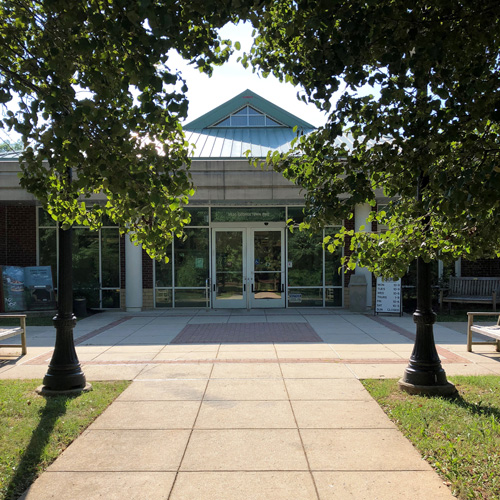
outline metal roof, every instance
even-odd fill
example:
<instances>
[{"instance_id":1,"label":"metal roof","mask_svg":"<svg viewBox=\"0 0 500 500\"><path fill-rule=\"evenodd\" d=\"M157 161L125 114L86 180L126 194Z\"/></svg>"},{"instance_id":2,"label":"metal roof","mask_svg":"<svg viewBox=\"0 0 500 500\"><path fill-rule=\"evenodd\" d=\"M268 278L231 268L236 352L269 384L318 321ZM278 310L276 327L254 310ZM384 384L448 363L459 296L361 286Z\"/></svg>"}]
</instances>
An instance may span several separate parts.
<instances>
[{"instance_id":1,"label":"metal roof","mask_svg":"<svg viewBox=\"0 0 500 500\"><path fill-rule=\"evenodd\" d=\"M246 158L246 152L250 151L249 156L255 158L265 158L269 151L277 151L284 153L291 149L291 142L298 134L291 129L287 128L261 127L263 128L214 128L185 131L186 139L193 147L192 151L194 159L239 159ZM344 144L348 149L352 149L352 138L344 136L335 139L338 145ZM306 135L315 129L303 130Z\"/></svg>"},{"instance_id":2,"label":"metal roof","mask_svg":"<svg viewBox=\"0 0 500 500\"><path fill-rule=\"evenodd\" d=\"M291 147L291 141L298 135L290 128L261 127L263 128L224 128L198 129L185 131L187 141L193 145L193 158L202 159L235 158L245 158L248 150L251 157L265 158L269 151L287 152Z\"/></svg>"}]
</instances>

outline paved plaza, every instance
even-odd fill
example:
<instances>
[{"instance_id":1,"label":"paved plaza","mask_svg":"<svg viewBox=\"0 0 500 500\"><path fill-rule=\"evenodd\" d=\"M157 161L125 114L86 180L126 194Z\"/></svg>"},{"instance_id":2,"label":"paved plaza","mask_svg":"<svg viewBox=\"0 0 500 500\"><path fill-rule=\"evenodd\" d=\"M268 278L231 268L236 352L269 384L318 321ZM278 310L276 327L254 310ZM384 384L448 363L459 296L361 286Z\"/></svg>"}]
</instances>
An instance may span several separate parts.
<instances>
[{"instance_id":1,"label":"paved plaza","mask_svg":"<svg viewBox=\"0 0 500 500\"><path fill-rule=\"evenodd\" d=\"M352 314L343 310L290 310L228 311L176 310L135 313L103 312L79 321L74 333L78 356L88 381L128 379L133 381L127 390L61 455L21 498L29 500L69 499L272 500L288 499L301 500L388 500L405 498L442 500L454 498L448 488L388 418L359 382L365 378L401 378L412 350L415 327L412 318ZM475 346L474 353L466 353L465 324L442 323L434 326L439 355L447 374L500 374L500 355L490 346ZM20 358L18 350L0 349L0 379L43 378L50 360L55 336L53 327L28 327L28 355Z\"/></svg>"}]
</instances>

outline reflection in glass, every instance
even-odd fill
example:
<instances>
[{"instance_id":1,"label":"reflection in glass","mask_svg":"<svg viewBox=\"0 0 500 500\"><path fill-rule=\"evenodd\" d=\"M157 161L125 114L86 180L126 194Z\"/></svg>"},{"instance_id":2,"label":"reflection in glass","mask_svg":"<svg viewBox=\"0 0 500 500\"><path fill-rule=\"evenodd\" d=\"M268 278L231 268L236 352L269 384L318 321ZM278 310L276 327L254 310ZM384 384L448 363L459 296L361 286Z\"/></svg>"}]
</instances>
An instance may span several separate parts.
<instances>
[{"instance_id":1,"label":"reflection in glass","mask_svg":"<svg viewBox=\"0 0 500 500\"><path fill-rule=\"evenodd\" d=\"M311 235L305 232L296 231L289 233L288 244L288 278L289 286L322 286L323 249L322 244L322 234Z\"/></svg>"},{"instance_id":2,"label":"reflection in glass","mask_svg":"<svg viewBox=\"0 0 500 500\"><path fill-rule=\"evenodd\" d=\"M323 304L323 292L322 288L294 288L296 289L288 288L288 303L290 307L321 307Z\"/></svg>"},{"instance_id":3,"label":"reflection in glass","mask_svg":"<svg viewBox=\"0 0 500 500\"><path fill-rule=\"evenodd\" d=\"M73 229L73 285L76 296L86 297L88 307L100 307L99 259L99 233L88 229L80 228Z\"/></svg>"},{"instance_id":4,"label":"reflection in glass","mask_svg":"<svg viewBox=\"0 0 500 500\"><path fill-rule=\"evenodd\" d=\"M119 288L120 279L119 278L119 232L117 228L103 228L101 231L101 267L102 287L114 287Z\"/></svg>"},{"instance_id":5,"label":"reflection in glass","mask_svg":"<svg viewBox=\"0 0 500 500\"><path fill-rule=\"evenodd\" d=\"M206 304L206 299L205 290L195 289L190 290L180 289L182 290L177 289L175 292L175 307L204 307Z\"/></svg>"},{"instance_id":6,"label":"reflection in glass","mask_svg":"<svg viewBox=\"0 0 500 500\"><path fill-rule=\"evenodd\" d=\"M325 248L325 286L342 286L342 279L343 275L341 265L342 252L342 248L338 248L332 253L329 252L327 248ZM327 228L325 231L325 236L330 236L334 237L338 230L334 228Z\"/></svg>"},{"instance_id":7,"label":"reflection in glass","mask_svg":"<svg viewBox=\"0 0 500 500\"><path fill-rule=\"evenodd\" d=\"M46 226L51 226L55 227L56 226L56 222L46 211L39 207L38 210L38 223L39 227Z\"/></svg>"},{"instance_id":8,"label":"reflection in glass","mask_svg":"<svg viewBox=\"0 0 500 500\"><path fill-rule=\"evenodd\" d=\"M155 306L158 307L172 307L172 290L170 289L157 289L155 293Z\"/></svg>"},{"instance_id":9,"label":"reflection in glass","mask_svg":"<svg viewBox=\"0 0 500 500\"><path fill-rule=\"evenodd\" d=\"M281 272L256 272L254 278L254 299L280 299L282 295L281 288L282 290Z\"/></svg>"},{"instance_id":10,"label":"reflection in glass","mask_svg":"<svg viewBox=\"0 0 500 500\"><path fill-rule=\"evenodd\" d=\"M159 260L155 261L155 286L160 287L172 287L172 257L171 244L167 252L169 259L168 263L163 260L159 261Z\"/></svg>"},{"instance_id":11,"label":"reflection in glass","mask_svg":"<svg viewBox=\"0 0 500 500\"><path fill-rule=\"evenodd\" d=\"M254 266L255 271L281 271L281 231L256 231L254 234Z\"/></svg>"},{"instance_id":12,"label":"reflection in glass","mask_svg":"<svg viewBox=\"0 0 500 500\"><path fill-rule=\"evenodd\" d=\"M185 233L187 237L184 241L176 239L174 244L175 276L175 287L205 287L205 282L209 275L209 233L207 228L193 229L186 228Z\"/></svg>"},{"instance_id":13,"label":"reflection in glass","mask_svg":"<svg viewBox=\"0 0 500 500\"><path fill-rule=\"evenodd\" d=\"M55 285L57 281L57 229L45 229L39 228L39 265L44 266L51 266L52 272L52 277Z\"/></svg>"},{"instance_id":14,"label":"reflection in glass","mask_svg":"<svg viewBox=\"0 0 500 500\"><path fill-rule=\"evenodd\" d=\"M216 299L243 299L243 235L242 231L218 231L215 233L216 285Z\"/></svg>"},{"instance_id":15,"label":"reflection in glass","mask_svg":"<svg viewBox=\"0 0 500 500\"><path fill-rule=\"evenodd\" d=\"M120 293L119 288L115 290L102 290L102 308L120 308Z\"/></svg>"}]
</instances>

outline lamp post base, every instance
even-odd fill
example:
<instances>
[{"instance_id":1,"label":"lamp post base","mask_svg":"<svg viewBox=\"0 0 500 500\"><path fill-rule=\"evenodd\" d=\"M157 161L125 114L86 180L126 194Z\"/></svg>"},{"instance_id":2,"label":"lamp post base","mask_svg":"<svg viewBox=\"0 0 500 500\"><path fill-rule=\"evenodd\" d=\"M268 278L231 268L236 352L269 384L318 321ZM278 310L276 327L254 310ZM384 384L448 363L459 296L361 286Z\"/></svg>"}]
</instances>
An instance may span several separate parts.
<instances>
[{"instance_id":1,"label":"lamp post base","mask_svg":"<svg viewBox=\"0 0 500 500\"><path fill-rule=\"evenodd\" d=\"M452 397L457 396L458 392L456 388L452 383L446 382L441 385L418 385L407 382L402 379L398 382L399 389L411 395L439 396L444 397Z\"/></svg>"},{"instance_id":2,"label":"lamp post base","mask_svg":"<svg viewBox=\"0 0 500 500\"><path fill-rule=\"evenodd\" d=\"M48 396L71 395L76 395L80 394L84 392L88 392L92 390L92 384L86 383L84 387L75 388L71 389L63 390L55 390L51 389L44 385L37 387L36 392L43 396Z\"/></svg>"}]
</instances>

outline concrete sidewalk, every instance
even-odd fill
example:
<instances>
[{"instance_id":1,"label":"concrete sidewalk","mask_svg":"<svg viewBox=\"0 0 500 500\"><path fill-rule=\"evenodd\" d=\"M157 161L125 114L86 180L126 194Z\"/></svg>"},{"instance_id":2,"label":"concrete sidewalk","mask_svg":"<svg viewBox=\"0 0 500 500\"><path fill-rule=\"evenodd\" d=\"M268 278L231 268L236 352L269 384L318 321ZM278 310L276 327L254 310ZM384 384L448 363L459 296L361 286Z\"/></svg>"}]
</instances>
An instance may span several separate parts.
<instances>
[{"instance_id":1,"label":"concrete sidewalk","mask_svg":"<svg viewBox=\"0 0 500 500\"><path fill-rule=\"evenodd\" d=\"M439 500L454 498L438 476L394 426L358 380L367 377L401 377L411 351L414 326L411 318L377 318L338 311L317 312L288 310L284 312L242 311L227 313L196 311L181 315L156 311L132 316L121 313L101 313L80 322L75 333L81 363L88 380L133 379L131 386L44 472L22 498L27 500L64 499L138 499L203 500L298 499L385 500L406 498ZM500 373L500 355L487 345L474 353L466 353L463 325L436 326L436 337L446 374ZM50 329L28 330L29 356L0 367L0 378L42 378L47 368L53 334ZM309 341L247 343L250 335L279 329L303 335ZM218 331L233 331L234 342L217 342ZM204 334L205 343L189 343L192 334Z\"/></svg>"}]
</instances>

